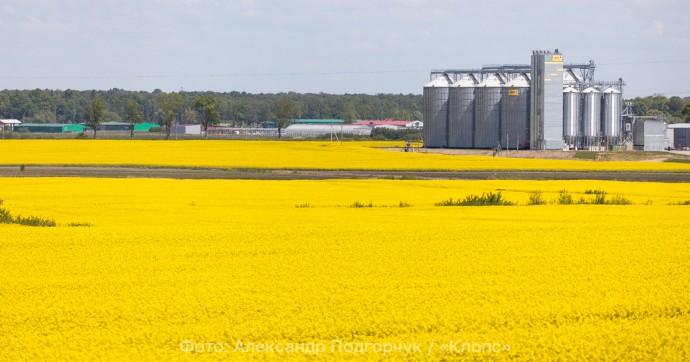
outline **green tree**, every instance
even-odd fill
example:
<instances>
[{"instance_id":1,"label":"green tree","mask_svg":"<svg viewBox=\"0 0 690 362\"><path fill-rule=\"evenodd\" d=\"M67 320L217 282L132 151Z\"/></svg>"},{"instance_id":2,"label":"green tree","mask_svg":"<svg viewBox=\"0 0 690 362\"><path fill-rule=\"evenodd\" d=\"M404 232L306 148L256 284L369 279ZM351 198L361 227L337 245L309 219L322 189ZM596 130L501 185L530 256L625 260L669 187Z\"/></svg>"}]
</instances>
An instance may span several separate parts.
<instances>
[{"instance_id":1,"label":"green tree","mask_svg":"<svg viewBox=\"0 0 690 362\"><path fill-rule=\"evenodd\" d=\"M166 139L169 139L172 125L173 125L175 120L181 112L184 103L182 98L179 93L170 93L168 94L162 94L158 96L158 104L160 111L162 120L161 121L166 130Z\"/></svg>"},{"instance_id":2,"label":"green tree","mask_svg":"<svg viewBox=\"0 0 690 362\"><path fill-rule=\"evenodd\" d=\"M279 140L282 135L282 129L287 126L289 122L293 120L297 112L295 104L284 96L280 98L276 115L277 120L278 136Z\"/></svg>"},{"instance_id":3,"label":"green tree","mask_svg":"<svg viewBox=\"0 0 690 362\"><path fill-rule=\"evenodd\" d=\"M133 139L134 135L134 130L135 124L140 123L144 118L144 116L140 109L140 105L136 102L132 100L130 100L127 105L127 110L124 117L130 121L130 138Z\"/></svg>"},{"instance_id":4,"label":"green tree","mask_svg":"<svg viewBox=\"0 0 690 362\"><path fill-rule=\"evenodd\" d=\"M97 130L100 126L103 120L104 115L107 105L105 99L99 96L93 98L89 106L88 111L88 120L87 125L93 128L94 135L95 140L97 135Z\"/></svg>"},{"instance_id":5,"label":"green tree","mask_svg":"<svg viewBox=\"0 0 690 362\"><path fill-rule=\"evenodd\" d=\"M667 104L669 113L674 116L680 116L683 108L684 106L684 102L680 97L676 96L673 96L668 99L668 103Z\"/></svg>"},{"instance_id":6,"label":"green tree","mask_svg":"<svg viewBox=\"0 0 690 362\"><path fill-rule=\"evenodd\" d=\"M207 138L209 125L217 126L220 122L219 104L215 96L208 94L206 95L200 95L195 98L192 103L192 107L197 113L203 127L206 140Z\"/></svg>"},{"instance_id":7,"label":"green tree","mask_svg":"<svg viewBox=\"0 0 690 362\"><path fill-rule=\"evenodd\" d=\"M690 103L686 103L681 112L682 115L684 119L685 123L690 123Z\"/></svg>"},{"instance_id":8,"label":"green tree","mask_svg":"<svg viewBox=\"0 0 690 362\"><path fill-rule=\"evenodd\" d=\"M354 122L357 116L355 108L352 102L350 101L346 101L343 105L341 110L340 113L340 117L344 120L346 124L350 124Z\"/></svg>"}]
</instances>

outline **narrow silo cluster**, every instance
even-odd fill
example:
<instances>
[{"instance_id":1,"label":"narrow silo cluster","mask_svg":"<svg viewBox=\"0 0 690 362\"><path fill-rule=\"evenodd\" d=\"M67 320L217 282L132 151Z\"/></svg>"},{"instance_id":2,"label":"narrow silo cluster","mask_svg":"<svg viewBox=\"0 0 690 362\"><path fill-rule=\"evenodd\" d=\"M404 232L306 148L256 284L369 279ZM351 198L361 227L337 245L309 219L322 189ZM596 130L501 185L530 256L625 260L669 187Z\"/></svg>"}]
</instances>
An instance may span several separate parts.
<instances>
[{"instance_id":1,"label":"narrow silo cluster","mask_svg":"<svg viewBox=\"0 0 690 362\"><path fill-rule=\"evenodd\" d=\"M601 82L592 80L595 67L592 61L582 64L564 64L562 52L557 51L533 51L530 65L511 65L485 66L480 69L461 69L435 70L431 72L431 82L424 86L424 139L426 147L473 148L544 149L585 148L594 149L622 143L622 80L614 82Z\"/></svg>"}]
</instances>

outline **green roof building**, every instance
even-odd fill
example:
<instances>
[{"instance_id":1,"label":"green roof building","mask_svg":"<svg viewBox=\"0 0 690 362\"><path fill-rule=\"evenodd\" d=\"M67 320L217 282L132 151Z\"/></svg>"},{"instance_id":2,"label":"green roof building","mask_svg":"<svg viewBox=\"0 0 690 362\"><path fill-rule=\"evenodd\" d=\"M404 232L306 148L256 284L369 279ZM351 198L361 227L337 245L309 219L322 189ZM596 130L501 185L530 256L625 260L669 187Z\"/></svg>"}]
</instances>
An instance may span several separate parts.
<instances>
[{"instance_id":1,"label":"green roof building","mask_svg":"<svg viewBox=\"0 0 690 362\"><path fill-rule=\"evenodd\" d=\"M85 131L85 126L80 124L64 124L48 123L44 124L36 123L25 123L15 127L15 131L20 131L25 130L32 133L81 133Z\"/></svg>"},{"instance_id":2,"label":"green roof building","mask_svg":"<svg viewBox=\"0 0 690 362\"><path fill-rule=\"evenodd\" d=\"M134 131L137 132L149 132L151 128L160 127L158 124L154 123L139 123L134 125Z\"/></svg>"},{"instance_id":3,"label":"green roof building","mask_svg":"<svg viewBox=\"0 0 690 362\"><path fill-rule=\"evenodd\" d=\"M324 125L329 125L344 124L344 120L340 119L296 119L292 122L295 124L303 124Z\"/></svg>"}]
</instances>

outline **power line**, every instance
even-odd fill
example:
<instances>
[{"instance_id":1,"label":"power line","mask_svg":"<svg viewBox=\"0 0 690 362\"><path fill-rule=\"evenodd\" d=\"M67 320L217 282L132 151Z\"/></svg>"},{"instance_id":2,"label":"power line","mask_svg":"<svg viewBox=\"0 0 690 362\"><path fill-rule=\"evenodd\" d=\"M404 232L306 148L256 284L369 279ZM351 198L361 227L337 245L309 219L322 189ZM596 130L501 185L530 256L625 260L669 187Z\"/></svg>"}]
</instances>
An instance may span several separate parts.
<instances>
[{"instance_id":1,"label":"power line","mask_svg":"<svg viewBox=\"0 0 690 362\"><path fill-rule=\"evenodd\" d=\"M379 70L357 71L308 72L278 72L256 73L198 74L170 74L154 75L150 74L128 75L110 75L106 76L100 75L68 75L52 76L30 75L0 76L0 80L20 80L61 79L153 79L176 78L221 78L244 77L275 77L308 76L340 75L377 74L395 74L410 73L429 72L429 70L408 69L406 70ZM645 61L627 62L595 63L598 66L625 65L652 64L677 63L685 63L690 62L690 59L682 60L667 60Z\"/></svg>"},{"instance_id":2,"label":"power line","mask_svg":"<svg viewBox=\"0 0 690 362\"><path fill-rule=\"evenodd\" d=\"M675 63L683 63L690 62L690 58L686 60L667 60L651 61L629 62L625 62L603 63L595 63L596 66L605 65L603 66L614 65L628 65L649 64L654 64Z\"/></svg>"},{"instance_id":3,"label":"power line","mask_svg":"<svg viewBox=\"0 0 690 362\"><path fill-rule=\"evenodd\" d=\"M220 74L186 74L146 75L99 76L95 75L89 76L39 76L35 75L13 76L0 76L0 80L15 80L38 79L131 79L144 78L148 79L157 78L212 78L235 77L272 77L295 76L347 75L366 74L392 74L409 73L428 72L428 70L374 70L370 71L348 71L326 72L296 72L274 73L242 73Z\"/></svg>"}]
</instances>

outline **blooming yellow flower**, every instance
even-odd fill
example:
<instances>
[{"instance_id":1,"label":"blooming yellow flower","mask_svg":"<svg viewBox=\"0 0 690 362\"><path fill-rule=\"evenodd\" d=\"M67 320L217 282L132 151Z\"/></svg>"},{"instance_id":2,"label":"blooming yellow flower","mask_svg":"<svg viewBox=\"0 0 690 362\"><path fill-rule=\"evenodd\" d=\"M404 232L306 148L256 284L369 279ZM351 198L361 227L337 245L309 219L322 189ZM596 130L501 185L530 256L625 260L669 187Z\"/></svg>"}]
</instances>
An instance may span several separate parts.
<instances>
[{"instance_id":1,"label":"blooming yellow flower","mask_svg":"<svg viewBox=\"0 0 690 362\"><path fill-rule=\"evenodd\" d=\"M427 360L451 359L598 360L678 360L690 354L690 310L687 303L690 278L687 207L667 204L690 199L690 185L586 181L428 181L361 180L287 181L50 178L0 178L2 204L16 214L55 218L59 225L53 229L0 224L0 360L188 360L197 358L299 360L317 357L324 359L398 359ZM552 202L564 188L576 199L595 189L628 197L635 205L557 205L525 206L532 190L541 190L544 198ZM437 201L498 190L518 207L435 207ZM374 207L350 208L355 201ZM90 226L70 227L70 222Z\"/></svg>"}]
</instances>

